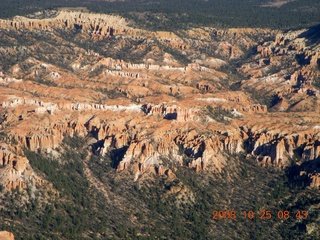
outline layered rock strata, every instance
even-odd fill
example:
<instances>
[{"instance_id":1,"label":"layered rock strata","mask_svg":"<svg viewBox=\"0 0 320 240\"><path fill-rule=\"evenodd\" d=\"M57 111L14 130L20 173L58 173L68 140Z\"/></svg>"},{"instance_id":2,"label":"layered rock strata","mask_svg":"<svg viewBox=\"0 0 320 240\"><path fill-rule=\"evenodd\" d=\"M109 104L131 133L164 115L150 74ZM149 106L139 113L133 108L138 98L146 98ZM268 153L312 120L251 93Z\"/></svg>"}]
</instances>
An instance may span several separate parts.
<instances>
[{"instance_id":1,"label":"layered rock strata","mask_svg":"<svg viewBox=\"0 0 320 240\"><path fill-rule=\"evenodd\" d=\"M306 37L305 30L283 33L265 29L235 29L195 28L175 33L162 31L154 32L130 27L127 20L117 16L75 12L61 11L55 17L46 19L32 19L21 17L0 21L0 36L4 43L0 47L1 66L0 79L0 98L1 162L1 181L7 189L41 183L34 173L27 159L19 155L21 146L33 151L41 150L53 154L65 135L91 136L94 140L90 147L94 153L103 156L110 153L118 153L116 170L134 172L136 181L144 173L152 173L174 178L177 166L191 167L197 171L221 171L231 157L240 154L253 158L262 165L273 165L282 169L295 160L309 163L305 171L314 187L319 186L319 104L317 83L319 79L319 43L310 43ZM249 50L254 55L242 64L239 59L244 58ZM228 69L235 59L240 61L236 69ZM69 41L61 32L68 34L74 33L73 41ZM9 63L19 55L18 62ZM86 41L90 47L83 47Z\"/></svg>"}]
</instances>

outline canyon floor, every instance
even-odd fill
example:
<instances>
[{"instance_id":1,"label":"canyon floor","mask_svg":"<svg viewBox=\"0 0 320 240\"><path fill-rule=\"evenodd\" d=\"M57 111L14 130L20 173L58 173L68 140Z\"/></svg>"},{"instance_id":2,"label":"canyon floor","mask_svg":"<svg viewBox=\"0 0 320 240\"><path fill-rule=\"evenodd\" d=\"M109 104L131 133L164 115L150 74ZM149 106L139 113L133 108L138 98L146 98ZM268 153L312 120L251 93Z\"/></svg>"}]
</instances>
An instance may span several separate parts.
<instances>
[{"instance_id":1,"label":"canyon floor","mask_svg":"<svg viewBox=\"0 0 320 240\"><path fill-rule=\"evenodd\" d=\"M320 24L304 29L285 31L263 28L223 28L206 27L190 28L174 31L154 31L136 27L134 21L118 16L64 9L35 13L28 17L18 16L0 21L0 229L14 233L16 239L262 239L318 239L320 234L320 99ZM235 211L234 220L227 214L215 220L214 211ZM261 214L268 210L273 214L271 219L261 218ZM254 211L255 217L248 219L244 212ZM290 218L284 219L281 211L289 211ZM307 211L308 217L300 216L301 211Z\"/></svg>"}]
</instances>

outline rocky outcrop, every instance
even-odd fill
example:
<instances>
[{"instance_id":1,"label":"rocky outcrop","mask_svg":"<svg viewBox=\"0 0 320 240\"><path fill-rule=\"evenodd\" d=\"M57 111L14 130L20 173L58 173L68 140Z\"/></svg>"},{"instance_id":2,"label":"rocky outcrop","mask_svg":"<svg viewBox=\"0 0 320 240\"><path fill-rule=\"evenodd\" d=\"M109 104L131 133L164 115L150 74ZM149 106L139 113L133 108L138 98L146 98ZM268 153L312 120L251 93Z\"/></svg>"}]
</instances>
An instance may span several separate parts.
<instances>
[{"instance_id":1,"label":"rocky outcrop","mask_svg":"<svg viewBox=\"0 0 320 240\"><path fill-rule=\"evenodd\" d=\"M2 143L0 146L0 183L4 186L6 190L16 189L17 187L22 188L30 187L34 185L42 185L42 179L37 176L30 165L28 159L24 157L19 156L13 153L9 150L8 145Z\"/></svg>"},{"instance_id":2,"label":"rocky outcrop","mask_svg":"<svg viewBox=\"0 0 320 240\"><path fill-rule=\"evenodd\" d=\"M267 113L268 110L266 105L263 105L257 104L255 105L244 107L237 109L237 110L241 112L252 113Z\"/></svg>"},{"instance_id":3,"label":"rocky outcrop","mask_svg":"<svg viewBox=\"0 0 320 240\"><path fill-rule=\"evenodd\" d=\"M231 44L227 42L224 42L220 43L215 53L225 58L232 59L240 58L243 54L243 53L239 47L231 45Z\"/></svg>"},{"instance_id":4,"label":"rocky outcrop","mask_svg":"<svg viewBox=\"0 0 320 240\"><path fill-rule=\"evenodd\" d=\"M173 48L177 48L181 50L185 50L185 49L189 48L188 44L186 43L179 37L174 33L172 32L162 31L158 31L154 33L154 36L160 40L160 42Z\"/></svg>"},{"instance_id":5,"label":"rocky outcrop","mask_svg":"<svg viewBox=\"0 0 320 240\"><path fill-rule=\"evenodd\" d=\"M145 104L140 108L148 115L161 115L166 119L171 120L175 120L179 122L189 121L193 120L193 118L198 110L194 109L183 109L177 106L166 106L165 104L155 105L149 104Z\"/></svg>"},{"instance_id":6,"label":"rocky outcrop","mask_svg":"<svg viewBox=\"0 0 320 240\"><path fill-rule=\"evenodd\" d=\"M155 32L130 28L125 19L116 16L79 12L58 11L56 16L49 19L31 19L22 17L0 21L0 35L6 43L0 49L0 55L10 66L3 68L0 73L0 129L6 134L7 142L13 142L10 156L4 150L1 170L6 169L5 185L9 188L29 183L23 177L29 163L26 159L19 156L17 150L21 145L33 151L40 149L49 153L59 146L65 135L91 136L90 148L95 154L117 156L114 162L118 171L135 172L137 177L148 172L174 178L175 166L191 167L198 172L210 170L219 171L228 163L227 158L240 153L256 158L263 165L273 165L283 168L297 155L301 161L312 162L319 158L319 102L317 98L319 91L312 85L319 79L319 55L316 44L311 46L300 34L304 31L280 33L275 37L276 31L265 29L222 29L208 28L181 30L179 36L172 32L161 31ZM244 57L244 52L255 49L253 56L237 69L240 74L233 72L218 72L228 69L229 60ZM65 30L67 35L72 28L78 30L73 42L61 37L60 31ZM6 34L1 28L9 29L13 33L17 30L25 34ZM81 47L86 41L91 41L93 50ZM131 56L120 56L124 59L115 58L124 52ZM20 41L25 41L26 46L18 46ZM272 105L269 112L264 102ZM24 59L16 63L16 56ZM209 112L209 108L221 110ZM138 60L130 62L125 58ZM317 180L313 180L313 185L317 185ZM219 55L223 60L213 57ZM183 64L185 59L189 64Z\"/></svg>"},{"instance_id":7,"label":"rocky outcrop","mask_svg":"<svg viewBox=\"0 0 320 240\"><path fill-rule=\"evenodd\" d=\"M173 122L168 120L177 120L170 130L160 130L167 125L162 124L159 130L154 129L150 123L141 125L137 124L111 123L106 123L101 114L106 110L104 106L94 107L94 105L81 105L81 104L66 106L61 111L72 109L76 111L88 111L87 117L75 114L73 120L64 120L53 124L41 130L36 128L34 132L8 134L9 138L32 150L43 149L53 149L58 147L65 134L72 136L76 133L83 137L89 133L101 144L94 149L102 156L113 149L122 149L124 156L117 167L118 171L132 168L139 172L152 170L156 171L155 167L163 164L163 158L171 160L180 165L186 164L181 157L185 155L192 160L186 165L200 172L214 166L215 169L222 169L225 163L223 152L234 154L243 152L251 154L264 164L273 164L283 168L293 156L296 149L300 149L302 159L308 161L319 158L319 137L316 133L283 134L278 131L268 130L262 131L258 129L248 128L229 130L223 132L217 131L206 136L200 131L209 131L201 128L196 131L189 131L182 133L179 129L179 124L188 122L192 125L196 123L194 117L198 110L169 106L163 103L158 105L150 104L145 104L140 107L146 116L141 115L139 105L135 122L144 121L144 117L157 120L157 116L162 116L166 122ZM265 107L258 105L248 109L252 114L257 113L267 114ZM230 98L235 103L245 103L246 99ZM100 112L99 117L91 114L92 110ZM5 161L6 165L10 165L8 161ZM14 163L10 164L14 170ZM21 160L22 166L25 161Z\"/></svg>"},{"instance_id":8,"label":"rocky outcrop","mask_svg":"<svg viewBox=\"0 0 320 240\"><path fill-rule=\"evenodd\" d=\"M1 73L0 76L0 84L4 84L6 85L10 83L15 83L23 81L21 80L23 79L18 79L10 77L4 77L6 78L1 77Z\"/></svg>"},{"instance_id":9,"label":"rocky outcrop","mask_svg":"<svg viewBox=\"0 0 320 240\"><path fill-rule=\"evenodd\" d=\"M316 134L308 133L294 134L282 136L278 134L275 135L270 133L262 133L254 135L253 139L249 139L252 145L248 149L252 148L252 154L256 155L258 160L265 164L270 163L282 167L287 165L289 160L295 157L301 157L303 161L308 161L317 159L320 155L319 142L319 136L317 132ZM295 155L298 151L300 155Z\"/></svg>"},{"instance_id":10,"label":"rocky outcrop","mask_svg":"<svg viewBox=\"0 0 320 240\"><path fill-rule=\"evenodd\" d=\"M181 156L184 154L192 159L188 166L198 171L206 170L210 165L217 169L222 169L225 163L225 157L220 153L227 152L234 154L247 151L254 156L258 156L258 160L265 164L273 164L280 167L286 166L288 159L293 156L296 149L301 149L301 156L306 162L319 157L319 142L318 135L302 133L301 134L281 135L277 132L268 131L262 132L252 129L241 131L237 134L231 133L217 133L207 138L196 131L181 133L177 130L166 131L163 133L152 133L148 139L142 140L145 133L136 134L134 128L123 125L114 125L106 124L97 117L93 117L87 122L78 123L74 122L67 125L56 125L52 130L51 135L29 135L24 144L19 135L14 137L18 142L27 146L32 150L56 147L61 139L64 132L71 135L76 131L81 132L85 135L90 132L98 140L104 140L102 148L97 150L103 155L111 149L124 149L125 153L118 166L117 171L132 169L141 173L152 169L156 171L155 166L162 166L163 162L163 157L182 165L184 164ZM10 155L4 154L4 165L11 164L13 176L19 176L16 172L24 168L26 160L21 159L21 164L15 164L13 158L9 158ZM149 110L155 114L163 112L160 104L159 108L152 108ZM10 187L22 186L24 183L12 183L11 180ZM246 149L242 148L246 145Z\"/></svg>"},{"instance_id":11,"label":"rocky outcrop","mask_svg":"<svg viewBox=\"0 0 320 240\"><path fill-rule=\"evenodd\" d=\"M32 109L34 110L29 110L29 112L34 112L38 114L48 113L51 114L58 110L70 110L77 111L90 110L113 111L140 111L141 106L139 105L132 104L128 106L114 105L98 104L90 103L92 104L84 103L71 103L67 104L44 102L36 99L14 98L13 100L5 101L0 105L4 108L14 108L19 106L28 105L32 105L36 107Z\"/></svg>"},{"instance_id":12,"label":"rocky outcrop","mask_svg":"<svg viewBox=\"0 0 320 240\"><path fill-rule=\"evenodd\" d=\"M312 78L313 72L308 69L304 68L305 69L298 70L293 73L290 77L290 84L293 85L297 85L301 87L302 86L306 85L310 86L312 82Z\"/></svg>"},{"instance_id":13,"label":"rocky outcrop","mask_svg":"<svg viewBox=\"0 0 320 240\"><path fill-rule=\"evenodd\" d=\"M4 28L8 29L12 28L17 30L22 29L26 29L30 30L34 29L49 30L55 28L73 28L78 30L85 31L89 32L93 37L111 37L119 34L124 31L130 31L128 27L126 27L127 23L123 18L117 16L100 14L86 13L67 11L60 11L56 17L48 19L31 19L24 17L16 17L12 20L0 20L0 28Z\"/></svg>"},{"instance_id":14,"label":"rocky outcrop","mask_svg":"<svg viewBox=\"0 0 320 240\"><path fill-rule=\"evenodd\" d=\"M304 32L304 30L301 30L297 31L290 31L287 33L281 33L277 34L275 40L275 44L281 45L285 45L291 41L297 38L300 34Z\"/></svg>"},{"instance_id":15,"label":"rocky outcrop","mask_svg":"<svg viewBox=\"0 0 320 240\"><path fill-rule=\"evenodd\" d=\"M173 179L177 176L172 172L172 170L167 168L162 165L157 166L159 167L155 167L155 170L157 174L161 176L166 175L169 179Z\"/></svg>"},{"instance_id":16,"label":"rocky outcrop","mask_svg":"<svg viewBox=\"0 0 320 240\"><path fill-rule=\"evenodd\" d=\"M257 52L261 54L262 57L269 57L273 52L273 51L272 47L268 46L264 47L266 46L262 46L260 45L258 46L257 47Z\"/></svg>"},{"instance_id":17,"label":"rocky outcrop","mask_svg":"<svg viewBox=\"0 0 320 240\"><path fill-rule=\"evenodd\" d=\"M54 103L48 103L44 102L34 99L16 98L13 99L8 101L3 102L1 105L4 108L12 108L23 105L32 105L37 106L32 110L29 111L33 111L36 113L43 113L47 112L51 114L56 110L58 110L58 105Z\"/></svg>"},{"instance_id":18,"label":"rocky outcrop","mask_svg":"<svg viewBox=\"0 0 320 240\"><path fill-rule=\"evenodd\" d=\"M209 92L213 90L214 88L210 82L206 81L201 81L197 83L197 88L202 91L205 92Z\"/></svg>"},{"instance_id":19,"label":"rocky outcrop","mask_svg":"<svg viewBox=\"0 0 320 240\"><path fill-rule=\"evenodd\" d=\"M319 188L320 186L320 174L318 173L314 175L311 175L310 178L311 180L310 187L315 188Z\"/></svg>"},{"instance_id":20,"label":"rocky outcrop","mask_svg":"<svg viewBox=\"0 0 320 240\"><path fill-rule=\"evenodd\" d=\"M14 240L15 238L14 239L14 234L10 232L6 231L0 231L0 239L3 240Z\"/></svg>"},{"instance_id":21,"label":"rocky outcrop","mask_svg":"<svg viewBox=\"0 0 320 240\"><path fill-rule=\"evenodd\" d=\"M117 76L121 77L134 78L148 78L148 76L144 74L128 72L120 71L106 70L105 73L107 75Z\"/></svg>"}]
</instances>

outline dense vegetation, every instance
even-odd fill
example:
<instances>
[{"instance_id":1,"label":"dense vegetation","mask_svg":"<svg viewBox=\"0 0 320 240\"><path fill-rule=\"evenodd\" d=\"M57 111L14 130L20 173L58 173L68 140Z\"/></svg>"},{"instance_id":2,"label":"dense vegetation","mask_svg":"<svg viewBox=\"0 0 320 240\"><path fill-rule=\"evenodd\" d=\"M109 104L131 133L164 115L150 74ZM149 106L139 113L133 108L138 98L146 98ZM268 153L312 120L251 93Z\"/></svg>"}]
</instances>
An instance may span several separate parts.
<instances>
[{"instance_id":1,"label":"dense vegetation","mask_svg":"<svg viewBox=\"0 0 320 240\"><path fill-rule=\"evenodd\" d=\"M176 172L177 178L172 180L161 176L145 177L137 181L133 181L133 175L128 171L116 173L117 154L113 150L103 158L95 155L87 156L85 139L75 136L74 138L66 137L59 150L61 156L58 161L45 154L26 151L26 155L37 172L54 185L51 190L38 190L16 191L12 194L5 193L1 198L0 229L13 231L17 239L208 239L302 239L306 237L306 227L319 220L319 213L311 208L320 203L320 191L305 188L301 178L295 178L297 169L290 167L284 174L272 167L263 168L254 161L245 158L241 155L228 156L228 165L222 173L204 172L197 174L191 169L180 166ZM213 219L213 210L234 210L237 215L235 219ZM291 219L278 219L278 213L285 210L290 211ZM272 219L259 219L262 210L270 210ZM299 211L308 210L308 219L299 219L295 216ZM308 235L308 239L319 239L319 228ZM243 211L255 211L255 218L244 217ZM85 174L89 170L93 175ZM92 184L98 181L100 185ZM29 198L29 202L22 199Z\"/></svg>"},{"instance_id":2,"label":"dense vegetation","mask_svg":"<svg viewBox=\"0 0 320 240\"><path fill-rule=\"evenodd\" d=\"M262 5L272 1L270 0L210 0L206 1L192 0L178 0L174 1L166 0L151 2L147 0L133 1L134 0L109 2L99 0L87 1L74 0L72 1L63 0L51 1L41 1L35 0L27 1L19 0L11 1L1 0L0 18L4 18L11 17L15 15L25 15L40 10L61 7L87 7L90 11L108 13L118 13L135 20L140 24L145 27L156 29L179 29L191 25L206 25L244 27L262 27L285 28L297 27L316 24L320 19L320 4L318 0L303 0L291 1L284 5L278 8L274 7L262 7ZM162 14L160 18L158 14Z\"/></svg>"}]
</instances>

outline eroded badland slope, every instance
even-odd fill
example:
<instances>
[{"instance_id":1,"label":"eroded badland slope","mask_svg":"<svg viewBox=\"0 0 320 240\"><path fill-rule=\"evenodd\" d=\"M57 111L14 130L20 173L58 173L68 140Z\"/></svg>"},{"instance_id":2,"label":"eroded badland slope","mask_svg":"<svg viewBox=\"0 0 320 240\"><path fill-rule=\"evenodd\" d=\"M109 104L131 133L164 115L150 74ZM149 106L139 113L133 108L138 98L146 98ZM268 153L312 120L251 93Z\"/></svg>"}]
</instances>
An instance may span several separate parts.
<instances>
[{"instance_id":1,"label":"eroded badland slope","mask_svg":"<svg viewBox=\"0 0 320 240\"><path fill-rule=\"evenodd\" d=\"M33 19L18 16L11 20L0 20L0 135L0 176L3 218L2 227L17 232L18 236L26 239L28 230L35 226L25 223L34 218L39 233L28 237L85 238L147 238L153 236L164 236L168 239L185 234L189 237L213 237L221 234L226 238L237 236L245 238L254 237L253 226L260 224L274 238L286 238L281 228L315 236L319 233L319 204L315 199L320 183L320 107L319 103L320 63L319 26L308 29L284 32L267 29L234 29L196 28L174 32L152 31L135 28L133 24L122 17L81 12L57 11L51 18ZM279 219L259 223L245 222L243 232L232 222L216 222L210 218L212 208L246 210L256 207L257 212L267 206L278 210L285 195L295 212L302 206L309 211L313 218L303 222L295 220L279 224ZM299 205L299 197L281 186L291 180L296 184L309 203ZM166 213L174 229L164 231ZM15 195L20 204L4 202ZM223 190L199 191L198 183L203 187ZM259 190L275 197L271 202ZM289 180L280 180L282 173L288 173ZM96 223L90 223L90 212L96 218ZM260 176L268 175L259 180L255 174L261 170ZM83 218L77 215L76 211L85 213ZM69 222L63 231L62 221ZM242 195L241 190L245 185L247 192ZM275 183L270 182L268 176L275 178ZM250 201L250 192L257 195ZM174 217L184 214L179 221ZM232 225L230 232L223 231ZM206 201L205 207L198 204ZM17 209L13 213L8 208ZM78 206L75 211L73 203Z\"/></svg>"}]
</instances>

